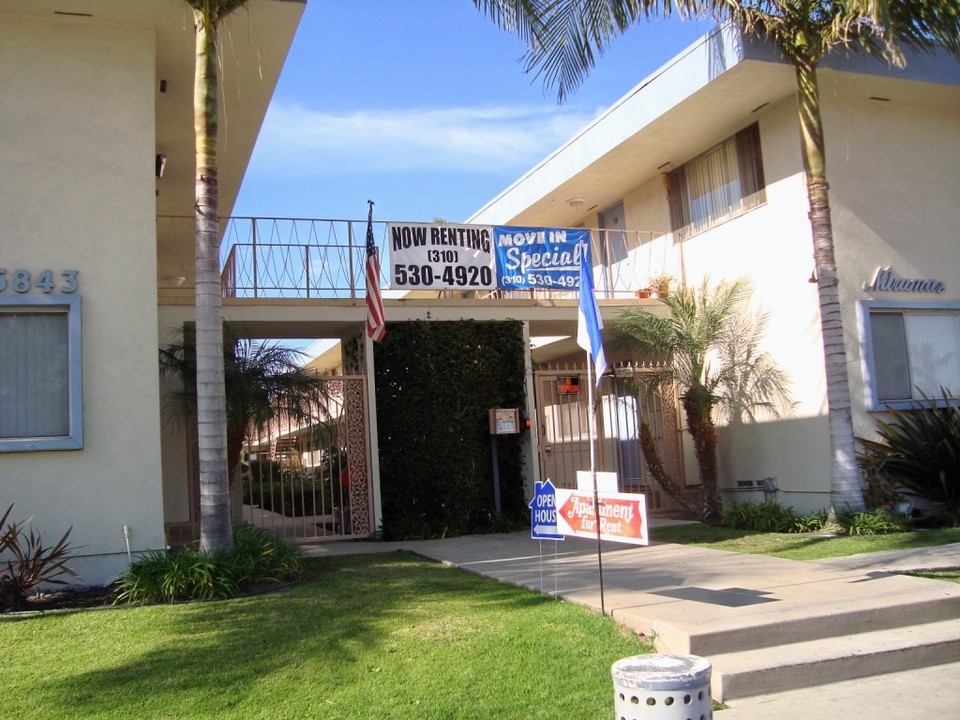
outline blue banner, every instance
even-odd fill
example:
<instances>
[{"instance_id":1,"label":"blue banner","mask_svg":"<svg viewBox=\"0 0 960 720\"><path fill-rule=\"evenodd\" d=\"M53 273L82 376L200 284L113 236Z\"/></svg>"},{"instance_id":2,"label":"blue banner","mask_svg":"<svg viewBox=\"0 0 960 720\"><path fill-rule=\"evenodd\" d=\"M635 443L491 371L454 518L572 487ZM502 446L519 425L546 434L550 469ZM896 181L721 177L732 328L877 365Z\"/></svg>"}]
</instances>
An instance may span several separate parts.
<instances>
[{"instance_id":1,"label":"blue banner","mask_svg":"<svg viewBox=\"0 0 960 720\"><path fill-rule=\"evenodd\" d=\"M586 249L588 268L590 265L590 235L587 229L541 228L507 227L493 227L497 269L497 284L499 289L545 289L575 291L579 288L581 247Z\"/></svg>"}]
</instances>

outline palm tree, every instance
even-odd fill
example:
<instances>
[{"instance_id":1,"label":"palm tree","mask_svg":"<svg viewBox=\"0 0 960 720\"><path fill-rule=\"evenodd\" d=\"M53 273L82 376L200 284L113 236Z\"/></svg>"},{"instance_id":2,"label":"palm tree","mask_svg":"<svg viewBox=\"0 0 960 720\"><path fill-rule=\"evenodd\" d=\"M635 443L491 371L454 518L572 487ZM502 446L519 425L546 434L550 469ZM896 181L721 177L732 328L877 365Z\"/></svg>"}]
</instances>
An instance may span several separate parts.
<instances>
[{"instance_id":1,"label":"palm tree","mask_svg":"<svg viewBox=\"0 0 960 720\"><path fill-rule=\"evenodd\" d=\"M303 355L299 351L274 343L230 339L224 346L223 353L227 449L226 453L228 473L231 484L239 479L241 454L253 431L260 432L274 419L281 416L296 425L314 425L327 418L327 381L315 373L302 367L297 361ZM163 375L177 381L178 389L165 396L164 415L168 422L182 423L197 411L199 401L196 382L196 344L182 337L160 349L160 367Z\"/></svg>"},{"instance_id":2,"label":"palm tree","mask_svg":"<svg viewBox=\"0 0 960 720\"><path fill-rule=\"evenodd\" d=\"M777 418L782 418L791 412L796 404L791 398L788 389L790 382L788 376L775 362L770 354L761 350L762 340L770 314L759 312L755 313L739 312L731 320L731 324L717 351L718 361L725 369L722 380L716 390L716 419L733 425L756 422L760 414Z\"/></svg>"},{"instance_id":3,"label":"palm tree","mask_svg":"<svg viewBox=\"0 0 960 720\"><path fill-rule=\"evenodd\" d=\"M224 385L223 337L219 259L219 210L217 157L219 88L217 40L220 22L247 0L184 0L193 11L196 37L194 100L194 118L196 155L195 242L196 277L195 281L197 350L196 365L197 409L200 485L200 552L231 548L233 543L230 514L226 408Z\"/></svg>"},{"instance_id":4,"label":"palm tree","mask_svg":"<svg viewBox=\"0 0 960 720\"><path fill-rule=\"evenodd\" d=\"M803 166L806 174L824 350L832 465L831 480L831 514L838 508L864 509L864 501L856 460L850 395L826 173L823 130L816 68L824 55L840 45L878 54L897 65L903 63L900 45L928 51L942 46L960 59L960 8L955 0L674 0L483 0L474 0L475 6L502 27L519 35L529 44L524 66L543 75L545 86L555 86L561 103L580 83L614 38L647 17L669 15L672 9L683 15L711 13L719 23L732 18L743 31L772 41L796 69Z\"/></svg>"},{"instance_id":5,"label":"palm tree","mask_svg":"<svg viewBox=\"0 0 960 720\"><path fill-rule=\"evenodd\" d=\"M717 436L712 413L720 398L719 389L743 371L739 366L722 362L718 356L720 349L729 344L731 334L739 329L739 317L750 290L746 280L739 279L732 282L721 282L712 287L707 279L697 288L682 287L662 300L669 313L662 317L638 308L627 310L612 322L612 327L624 336L628 343L663 360L667 369L654 381L676 383L698 465L700 479L704 492L703 519L719 519L722 514L722 502L719 491L717 461Z\"/></svg>"}]
</instances>

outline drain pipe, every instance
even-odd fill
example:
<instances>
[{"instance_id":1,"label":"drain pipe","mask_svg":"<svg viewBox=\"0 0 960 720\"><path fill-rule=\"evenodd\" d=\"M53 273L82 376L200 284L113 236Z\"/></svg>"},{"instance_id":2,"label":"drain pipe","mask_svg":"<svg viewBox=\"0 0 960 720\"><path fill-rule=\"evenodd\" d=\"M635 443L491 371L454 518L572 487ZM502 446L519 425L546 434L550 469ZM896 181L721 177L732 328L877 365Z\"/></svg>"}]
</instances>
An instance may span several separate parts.
<instances>
[{"instance_id":1,"label":"drain pipe","mask_svg":"<svg viewBox=\"0 0 960 720\"><path fill-rule=\"evenodd\" d=\"M130 540L130 530L128 525L124 524L123 527L123 532L125 540L128 562L132 564L132 556Z\"/></svg>"}]
</instances>

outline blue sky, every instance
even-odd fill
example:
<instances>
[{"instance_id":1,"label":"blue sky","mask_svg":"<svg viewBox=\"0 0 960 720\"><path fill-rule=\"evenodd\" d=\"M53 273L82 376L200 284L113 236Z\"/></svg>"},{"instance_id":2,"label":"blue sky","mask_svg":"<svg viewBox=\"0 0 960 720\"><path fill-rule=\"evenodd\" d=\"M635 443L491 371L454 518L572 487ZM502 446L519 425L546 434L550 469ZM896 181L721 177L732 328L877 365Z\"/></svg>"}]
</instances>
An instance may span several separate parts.
<instances>
[{"instance_id":1,"label":"blue sky","mask_svg":"<svg viewBox=\"0 0 960 720\"><path fill-rule=\"evenodd\" d=\"M709 23L673 20L644 23L617 40L577 92L561 106L538 78L524 73L519 60L525 49L518 38L502 31L476 11L471 0L309 0L258 140L233 214L243 216L366 219L367 198L375 201L375 219L429 222L438 216L452 222L461 222L631 88L709 29Z\"/></svg>"}]
</instances>

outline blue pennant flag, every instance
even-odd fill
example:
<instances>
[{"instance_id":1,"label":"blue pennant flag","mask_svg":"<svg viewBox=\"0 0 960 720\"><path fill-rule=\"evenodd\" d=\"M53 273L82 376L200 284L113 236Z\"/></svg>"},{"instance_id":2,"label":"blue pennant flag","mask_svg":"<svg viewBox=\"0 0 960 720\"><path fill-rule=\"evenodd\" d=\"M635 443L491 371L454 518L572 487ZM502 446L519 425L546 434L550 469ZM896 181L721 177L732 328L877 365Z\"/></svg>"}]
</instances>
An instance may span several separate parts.
<instances>
[{"instance_id":1,"label":"blue pennant flag","mask_svg":"<svg viewBox=\"0 0 960 720\"><path fill-rule=\"evenodd\" d=\"M577 344L590 354L594 363L596 378L596 385L599 386L601 376L607 368L607 364L602 344L601 331L603 326L595 295L589 255L589 244L580 244L580 277Z\"/></svg>"}]
</instances>

